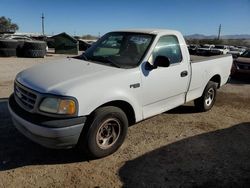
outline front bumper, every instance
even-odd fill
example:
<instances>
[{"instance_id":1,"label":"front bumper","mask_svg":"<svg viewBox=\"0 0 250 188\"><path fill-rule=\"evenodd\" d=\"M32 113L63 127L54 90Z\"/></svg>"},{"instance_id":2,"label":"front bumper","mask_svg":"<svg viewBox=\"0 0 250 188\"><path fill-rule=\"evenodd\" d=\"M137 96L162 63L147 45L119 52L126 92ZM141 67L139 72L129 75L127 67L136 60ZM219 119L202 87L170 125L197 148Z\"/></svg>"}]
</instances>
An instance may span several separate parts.
<instances>
[{"instance_id":1,"label":"front bumper","mask_svg":"<svg viewBox=\"0 0 250 188\"><path fill-rule=\"evenodd\" d=\"M70 118L61 119L49 118L44 116L32 114L27 112L21 108L19 106L16 102L12 94L9 99L8 107L15 127L24 135L33 141L43 146L50 148L62 149L63 148L71 148L75 146L78 142L80 135L86 120L86 117L82 117Z\"/></svg>"}]
</instances>

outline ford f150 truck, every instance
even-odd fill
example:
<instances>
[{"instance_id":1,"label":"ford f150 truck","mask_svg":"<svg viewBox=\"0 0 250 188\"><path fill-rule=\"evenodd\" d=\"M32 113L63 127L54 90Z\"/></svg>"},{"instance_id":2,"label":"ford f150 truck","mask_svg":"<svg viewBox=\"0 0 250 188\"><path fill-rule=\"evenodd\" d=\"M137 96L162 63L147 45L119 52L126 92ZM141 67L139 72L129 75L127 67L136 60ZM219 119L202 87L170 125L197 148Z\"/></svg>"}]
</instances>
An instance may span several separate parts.
<instances>
[{"instance_id":1,"label":"ford f150 truck","mask_svg":"<svg viewBox=\"0 0 250 188\"><path fill-rule=\"evenodd\" d=\"M21 72L15 77L14 92L9 99L9 108L15 127L22 133L35 142L50 148L71 148L77 146L80 150L85 151L93 157L103 157L116 151L122 144L126 136L128 126L142 120L169 110L193 100L196 107L202 111L210 110L214 104L216 97L216 90L226 83L229 77L232 61L231 55L214 56L209 58L199 57L195 60L191 59L183 35L177 31L154 29L143 30L127 30L111 32L103 36L84 53L77 57L64 59L49 63L37 65Z\"/></svg>"}]
</instances>

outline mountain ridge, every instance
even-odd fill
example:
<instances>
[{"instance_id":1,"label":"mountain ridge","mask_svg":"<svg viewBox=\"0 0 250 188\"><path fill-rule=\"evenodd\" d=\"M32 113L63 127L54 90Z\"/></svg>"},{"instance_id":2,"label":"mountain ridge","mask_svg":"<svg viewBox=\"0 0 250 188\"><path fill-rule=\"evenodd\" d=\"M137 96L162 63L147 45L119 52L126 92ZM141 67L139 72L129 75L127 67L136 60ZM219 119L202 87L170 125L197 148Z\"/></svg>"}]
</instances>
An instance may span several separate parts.
<instances>
[{"instance_id":1,"label":"mountain ridge","mask_svg":"<svg viewBox=\"0 0 250 188\"><path fill-rule=\"evenodd\" d=\"M218 37L215 35L209 35L197 34L193 34L191 35L185 35L185 38L190 39L215 39ZM223 35L222 34L221 39L250 39L250 34L237 34L233 35Z\"/></svg>"}]
</instances>

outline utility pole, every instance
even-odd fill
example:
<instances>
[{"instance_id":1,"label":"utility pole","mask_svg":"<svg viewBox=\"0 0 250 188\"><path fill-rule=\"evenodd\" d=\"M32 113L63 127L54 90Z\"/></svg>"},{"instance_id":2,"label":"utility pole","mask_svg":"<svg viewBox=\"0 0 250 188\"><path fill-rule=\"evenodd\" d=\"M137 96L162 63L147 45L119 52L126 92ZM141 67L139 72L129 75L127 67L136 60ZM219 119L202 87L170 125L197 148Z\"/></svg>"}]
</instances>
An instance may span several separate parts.
<instances>
[{"instance_id":1,"label":"utility pole","mask_svg":"<svg viewBox=\"0 0 250 188\"><path fill-rule=\"evenodd\" d=\"M221 24L219 25L218 38L216 39L220 40L221 28Z\"/></svg>"},{"instance_id":2,"label":"utility pole","mask_svg":"<svg viewBox=\"0 0 250 188\"><path fill-rule=\"evenodd\" d=\"M42 13L42 18L41 16L42 22L42 31L43 37L45 35L44 30L44 20L45 16L44 18L44 13Z\"/></svg>"}]
</instances>

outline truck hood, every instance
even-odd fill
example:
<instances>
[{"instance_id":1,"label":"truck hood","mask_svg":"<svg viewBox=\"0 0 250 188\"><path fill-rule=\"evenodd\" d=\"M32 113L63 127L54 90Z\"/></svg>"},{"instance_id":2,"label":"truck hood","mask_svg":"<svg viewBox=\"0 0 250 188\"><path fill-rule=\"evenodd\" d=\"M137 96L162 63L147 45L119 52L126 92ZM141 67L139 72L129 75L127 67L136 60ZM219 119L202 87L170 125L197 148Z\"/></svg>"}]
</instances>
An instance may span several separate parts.
<instances>
[{"instance_id":1,"label":"truck hood","mask_svg":"<svg viewBox=\"0 0 250 188\"><path fill-rule=\"evenodd\" d=\"M63 94L72 87L76 84L87 82L90 80L101 78L106 74L111 75L118 71L118 72L124 70L114 67L112 67L82 60L75 59L71 58L67 58L53 62L50 62L45 64L41 64L34 66L19 73L16 77L16 81L27 87L42 93Z\"/></svg>"}]
</instances>

